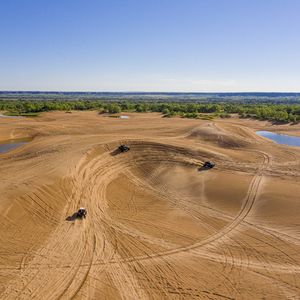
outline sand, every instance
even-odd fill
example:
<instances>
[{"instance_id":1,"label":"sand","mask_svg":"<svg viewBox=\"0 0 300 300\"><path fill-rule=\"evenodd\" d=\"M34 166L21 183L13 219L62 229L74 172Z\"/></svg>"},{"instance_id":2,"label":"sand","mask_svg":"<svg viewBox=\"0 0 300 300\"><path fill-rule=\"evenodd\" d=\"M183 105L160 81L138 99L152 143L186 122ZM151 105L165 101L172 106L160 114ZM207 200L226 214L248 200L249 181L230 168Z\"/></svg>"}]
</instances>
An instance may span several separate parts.
<instances>
[{"instance_id":1,"label":"sand","mask_svg":"<svg viewBox=\"0 0 300 300\"><path fill-rule=\"evenodd\" d=\"M278 145L255 134L255 130L271 130L299 135L300 125L273 125L267 122L234 119L206 121L175 118L167 119L158 114L128 114L129 119L113 118L93 112L50 112L36 118L0 119L0 141L11 139L33 137L32 141L0 156L0 242L0 299L300 299L300 148ZM81 206L87 207L87 219L66 221ZM198 171L198 166L207 160L215 161L216 167L210 170ZM123 142L131 147L131 151L118 154L117 148Z\"/></svg>"}]
</instances>

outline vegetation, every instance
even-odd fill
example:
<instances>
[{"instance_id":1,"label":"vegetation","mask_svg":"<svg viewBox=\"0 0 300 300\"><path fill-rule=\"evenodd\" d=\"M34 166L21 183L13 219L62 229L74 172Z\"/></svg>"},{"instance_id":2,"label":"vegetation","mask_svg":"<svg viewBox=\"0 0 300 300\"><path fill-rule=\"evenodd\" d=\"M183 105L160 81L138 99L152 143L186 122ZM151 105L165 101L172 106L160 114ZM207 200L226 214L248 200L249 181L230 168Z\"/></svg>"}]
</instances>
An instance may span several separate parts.
<instances>
[{"instance_id":1,"label":"vegetation","mask_svg":"<svg viewBox=\"0 0 300 300\"><path fill-rule=\"evenodd\" d=\"M3 114L6 116L16 116L31 117L35 117L39 115L39 113L37 112L28 112L12 111L7 111Z\"/></svg>"},{"instance_id":2,"label":"vegetation","mask_svg":"<svg viewBox=\"0 0 300 300\"><path fill-rule=\"evenodd\" d=\"M55 110L69 112L73 110L97 110L102 113L108 113L112 114L119 113L124 111L129 112L158 112L162 113L164 117L172 117L177 116L185 118L194 118L209 119L218 117L223 118L230 118L233 114L243 118L253 118L261 120L266 120L278 122L290 122L295 123L300 122L300 104L285 104L263 103L254 103L250 104L231 102L206 103L200 102L179 102L165 101L161 102L153 101L127 101L121 100L117 101L91 100L0 100L0 111L5 111L7 115L24 116L35 116L42 112L51 111Z\"/></svg>"}]
</instances>

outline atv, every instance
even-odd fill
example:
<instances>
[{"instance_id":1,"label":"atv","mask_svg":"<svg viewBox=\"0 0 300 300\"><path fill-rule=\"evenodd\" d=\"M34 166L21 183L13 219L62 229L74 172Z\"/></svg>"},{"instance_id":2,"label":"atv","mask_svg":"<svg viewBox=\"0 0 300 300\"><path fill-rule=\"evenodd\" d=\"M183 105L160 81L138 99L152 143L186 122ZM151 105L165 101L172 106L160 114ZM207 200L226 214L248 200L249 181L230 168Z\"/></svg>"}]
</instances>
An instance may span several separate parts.
<instances>
[{"instance_id":1,"label":"atv","mask_svg":"<svg viewBox=\"0 0 300 300\"><path fill-rule=\"evenodd\" d=\"M208 161L204 162L204 163L202 167L202 168L209 169L213 168L215 165L215 164L209 161Z\"/></svg>"},{"instance_id":2,"label":"atv","mask_svg":"<svg viewBox=\"0 0 300 300\"><path fill-rule=\"evenodd\" d=\"M88 211L84 208L82 207L77 211L76 216L76 217L80 219L85 218L86 218L87 212Z\"/></svg>"},{"instance_id":3,"label":"atv","mask_svg":"<svg viewBox=\"0 0 300 300\"><path fill-rule=\"evenodd\" d=\"M122 152L128 152L130 149L128 146L124 145L120 145L118 149Z\"/></svg>"}]
</instances>

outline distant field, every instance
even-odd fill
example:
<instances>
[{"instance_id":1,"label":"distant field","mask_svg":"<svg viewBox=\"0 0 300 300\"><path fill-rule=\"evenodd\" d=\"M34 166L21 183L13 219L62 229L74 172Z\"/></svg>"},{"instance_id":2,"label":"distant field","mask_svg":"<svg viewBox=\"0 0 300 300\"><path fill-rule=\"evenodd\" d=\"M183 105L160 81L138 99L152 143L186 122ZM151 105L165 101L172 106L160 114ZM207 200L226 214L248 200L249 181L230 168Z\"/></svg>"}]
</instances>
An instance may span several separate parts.
<instances>
[{"instance_id":1,"label":"distant field","mask_svg":"<svg viewBox=\"0 0 300 300\"><path fill-rule=\"evenodd\" d=\"M252 102L256 102L289 103L300 103L300 93L255 93L251 92L247 93L185 93L139 92L50 92L28 91L0 91L0 99L6 100L10 99L33 100L96 100L94 99L110 101L122 100L157 101L191 101L199 101L203 102L208 101L216 101L245 102L243 103Z\"/></svg>"}]
</instances>

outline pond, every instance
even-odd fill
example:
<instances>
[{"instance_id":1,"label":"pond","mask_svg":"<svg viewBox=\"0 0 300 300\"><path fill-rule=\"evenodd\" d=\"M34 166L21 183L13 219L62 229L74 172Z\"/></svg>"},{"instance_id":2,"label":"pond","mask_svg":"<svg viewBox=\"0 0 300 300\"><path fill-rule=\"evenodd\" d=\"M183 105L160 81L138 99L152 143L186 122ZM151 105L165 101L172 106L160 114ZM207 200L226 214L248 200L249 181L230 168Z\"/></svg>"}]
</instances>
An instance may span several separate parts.
<instances>
[{"instance_id":1,"label":"pond","mask_svg":"<svg viewBox=\"0 0 300 300\"><path fill-rule=\"evenodd\" d=\"M279 144L282 144L292 146L296 146L300 147L300 137L287 135L281 134L276 133L267 131L256 131L256 135L257 134L261 136L272 140Z\"/></svg>"},{"instance_id":2,"label":"pond","mask_svg":"<svg viewBox=\"0 0 300 300\"><path fill-rule=\"evenodd\" d=\"M1 114L0 113L0 118L23 118L23 116L9 116Z\"/></svg>"},{"instance_id":3,"label":"pond","mask_svg":"<svg viewBox=\"0 0 300 300\"><path fill-rule=\"evenodd\" d=\"M14 139L2 142L0 142L0 154L3 153L7 152L23 145L27 143L32 139L28 138L25 138L23 139Z\"/></svg>"}]
</instances>

